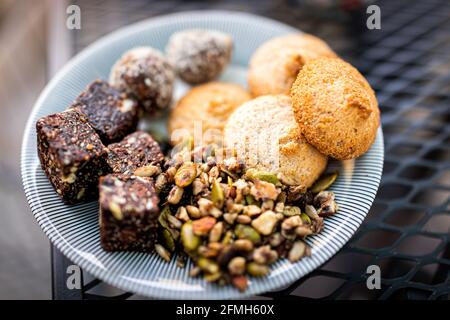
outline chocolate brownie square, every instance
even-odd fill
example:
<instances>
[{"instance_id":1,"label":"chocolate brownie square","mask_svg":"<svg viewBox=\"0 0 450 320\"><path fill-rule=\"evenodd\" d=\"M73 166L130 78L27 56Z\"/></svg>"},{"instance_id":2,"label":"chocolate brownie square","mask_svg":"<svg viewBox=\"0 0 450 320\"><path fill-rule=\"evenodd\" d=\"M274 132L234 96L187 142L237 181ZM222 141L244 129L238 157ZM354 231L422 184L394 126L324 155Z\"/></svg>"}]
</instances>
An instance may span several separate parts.
<instances>
[{"instance_id":1,"label":"chocolate brownie square","mask_svg":"<svg viewBox=\"0 0 450 320\"><path fill-rule=\"evenodd\" d=\"M157 221L159 214L158 204L159 200L154 187L153 180L150 178L116 174L110 174L101 178L99 183L100 195L99 205L100 207L99 219L101 244L105 251L130 251L149 252L153 250L156 237L157 227Z\"/></svg>"},{"instance_id":2,"label":"chocolate brownie square","mask_svg":"<svg viewBox=\"0 0 450 320\"><path fill-rule=\"evenodd\" d=\"M90 84L85 91L80 94L70 108L75 109L86 115L90 124L96 131L105 144L118 141L131 132L135 131L139 118L139 108L137 102L128 96L128 94L115 89L106 82L101 80L97 80Z\"/></svg>"},{"instance_id":3,"label":"chocolate brownie square","mask_svg":"<svg viewBox=\"0 0 450 320\"><path fill-rule=\"evenodd\" d=\"M109 153L108 162L114 173L133 174L137 168L148 165L160 165L164 158L159 145L148 133L141 131L137 131L125 137L122 141L108 145Z\"/></svg>"},{"instance_id":4,"label":"chocolate brownie square","mask_svg":"<svg viewBox=\"0 0 450 320\"><path fill-rule=\"evenodd\" d=\"M52 184L56 191L66 203L70 204L84 201L96 198L98 194L98 180L100 176L108 173L110 169L107 163L108 151L84 115L75 110L69 110L64 112L54 114L40 118L36 124L38 153L42 168Z\"/></svg>"}]
</instances>

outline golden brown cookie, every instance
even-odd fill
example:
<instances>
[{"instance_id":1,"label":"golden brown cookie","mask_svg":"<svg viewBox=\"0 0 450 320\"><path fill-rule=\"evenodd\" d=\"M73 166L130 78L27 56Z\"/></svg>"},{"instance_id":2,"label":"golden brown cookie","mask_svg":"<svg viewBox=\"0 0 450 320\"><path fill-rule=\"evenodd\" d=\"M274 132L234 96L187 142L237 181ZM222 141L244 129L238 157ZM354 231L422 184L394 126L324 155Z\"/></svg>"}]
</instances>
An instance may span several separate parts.
<instances>
[{"instance_id":1,"label":"golden brown cookie","mask_svg":"<svg viewBox=\"0 0 450 320\"><path fill-rule=\"evenodd\" d=\"M338 58L322 58L310 62L304 65L292 87L291 94L295 117L303 134L309 143L313 145L322 153L341 160L355 158L366 152L374 142L379 124L380 113L376 97L374 92L366 80L353 66Z\"/></svg>"},{"instance_id":2,"label":"golden brown cookie","mask_svg":"<svg viewBox=\"0 0 450 320\"><path fill-rule=\"evenodd\" d=\"M222 134L223 128L230 114L243 103L251 99L250 94L240 86L235 84L219 82L212 82L192 88L184 97L182 97L171 111L168 124L169 134L173 144L179 142L184 137L188 135L194 136L195 130L195 140L199 139L198 135L203 133L203 143L218 142L222 142Z\"/></svg>"},{"instance_id":3,"label":"golden brown cookie","mask_svg":"<svg viewBox=\"0 0 450 320\"><path fill-rule=\"evenodd\" d=\"M252 167L278 174L279 178L286 184L293 185L298 185L308 188L318 178L325 168L327 163L327 157L323 155L307 142L301 134L292 112L290 97L284 95L269 95L256 98L245 103L230 116L224 130L226 146L236 148L238 157L243 160L248 167Z\"/></svg>"},{"instance_id":4,"label":"golden brown cookie","mask_svg":"<svg viewBox=\"0 0 450 320\"><path fill-rule=\"evenodd\" d=\"M291 34L272 39L261 46L256 50L251 59L249 67L248 80L249 90L253 96L272 94L288 94L291 87L303 65L309 61L321 57L336 57L336 55L332 50L325 42L318 38L308 34Z\"/></svg>"}]
</instances>

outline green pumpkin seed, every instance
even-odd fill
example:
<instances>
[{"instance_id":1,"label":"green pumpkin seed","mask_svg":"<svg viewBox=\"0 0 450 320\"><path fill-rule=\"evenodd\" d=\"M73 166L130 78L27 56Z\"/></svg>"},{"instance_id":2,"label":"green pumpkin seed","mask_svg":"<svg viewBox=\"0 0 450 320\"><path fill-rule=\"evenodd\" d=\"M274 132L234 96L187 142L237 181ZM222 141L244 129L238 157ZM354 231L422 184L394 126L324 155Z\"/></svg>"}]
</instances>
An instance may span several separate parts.
<instances>
[{"instance_id":1,"label":"green pumpkin seed","mask_svg":"<svg viewBox=\"0 0 450 320\"><path fill-rule=\"evenodd\" d=\"M221 208L223 206L224 200L224 193L222 188L217 180L214 180L213 184L212 182L211 196L211 200L217 208Z\"/></svg>"},{"instance_id":2,"label":"green pumpkin seed","mask_svg":"<svg viewBox=\"0 0 450 320\"><path fill-rule=\"evenodd\" d=\"M339 173L335 172L324 176L314 183L314 184L311 189L311 192L316 193L318 193L327 189L332 185L338 176L338 174Z\"/></svg>"},{"instance_id":3,"label":"green pumpkin seed","mask_svg":"<svg viewBox=\"0 0 450 320\"><path fill-rule=\"evenodd\" d=\"M233 237L233 232L231 232L230 230L226 232L221 242L224 245L226 245L230 243Z\"/></svg>"},{"instance_id":4,"label":"green pumpkin seed","mask_svg":"<svg viewBox=\"0 0 450 320\"><path fill-rule=\"evenodd\" d=\"M174 178L175 180L175 184L179 187L183 188L188 186L193 182L196 177L197 173L197 168L195 164L191 162L186 162L178 169L176 173Z\"/></svg>"},{"instance_id":5,"label":"green pumpkin seed","mask_svg":"<svg viewBox=\"0 0 450 320\"><path fill-rule=\"evenodd\" d=\"M306 223L309 224L311 224L311 220L309 216L305 213L302 212L301 215L302 220Z\"/></svg>"},{"instance_id":6,"label":"green pumpkin seed","mask_svg":"<svg viewBox=\"0 0 450 320\"><path fill-rule=\"evenodd\" d=\"M249 205L253 205L257 203L257 202L253 196L249 194L245 196L245 200L248 206Z\"/></svg>"},{"instance_id":7,"label":"green pumpkin seed","mask_svg":"<svg viewBox=\"0 0 450 320\"><path fill-rule=\"evenodd\" d=\"M164 228L169 228L167 218L171 213L171 211L168 205L165 206L164 206L160 213L159 218L158 216L158 221L160 225Z\"/></svg>"},{"instance_id":8,"label":"green pumpkin seed","mask_svg":"<svg viewBox=\"0 0 450 320\"><path fill-rule=\"evenodd\" d=\"M267 275L269 273L269 269L266 265L262 265L254 262L251 262L247 264L247 272L251 275L257 277L259 277Z\"/></svg>"},{"instance_id":9,"label":"green pumpkin seed","mask_svg":"<svg viewBox=\"0 0 450 320\"><path fill-rule=\"evenodd\" d=\"M251 168L247 170L245 174L248 179L259 179L259 180L271 183L277 186L281 186L281 184L279 180L275 174L266 171L254 169L255 168Z\"/></svg>"},{"instance_id":10,"label":"green pumpkin seed","mask_svg":"<svg viewBox=\"0 0 450 320\"><path fill-rule=\"evenodd\" d=\"M221 272L217 272L215 273L209 274L205 274L204 277L205 280L209 282L215 282L219 280L221 278L222 274Z\"/></svg>"},{"instance_id":11,"label":"green pumpkin seed","mask_svg":"<svg viewBox=\"0 0 450 320\"><path fill-rule=\"evenodd\" d=\"M248 226L249 225L238 224L235 228L235 232L236 236L240 239L247 239L251 241L251 242L255 244L260 242L261 241L261 237L257 231L252 227Z\"/></svg>"},{"instance_id":12,"label":"green pumpkin seed","mask_svg":"<svg viewBox=\"0 0 450 320\"><path fill-rule=\"evenodd\" d=\"M233 184L233 179L229 176L227 176L227 179L228 187L231 188Z\"/></svg>"},{"instance_id":13,"label":"green pumpkin seed","mask_svg":"<svg viewBox=\"0 0 450 320\"><path fill-rule=\"evenodd\" d=\"M200 244L201 240L200 237L196 236L193 231L193 228L192 221L187 221L189 222L184 223L181 229L181 240L184 247L187 251L193 251L197 249Z\"/></svg>"},{"instance_id":14,"label":"green pumpkin seed","mask_svg":"<svg viewBox=\"0 0 450 320\"><path fill-rule=\"evenodd\" d=\"M173 252L175 249L175 242L169 230L165 229L163 229L162 233L165 247L171 252Z\"/></svg>"},{"instance_id":15,"label":"green pumpkin seed","mask_svg":"<svg viewBox=\"0 0 450 320\"><path fill-rule=\"evenodd\" d=\"M219 266L217 263L210 259L201 257L201 258L198 259L197 264L200 269L209 274L213 274L219 272Z\"/></svg>"}]
</instances>

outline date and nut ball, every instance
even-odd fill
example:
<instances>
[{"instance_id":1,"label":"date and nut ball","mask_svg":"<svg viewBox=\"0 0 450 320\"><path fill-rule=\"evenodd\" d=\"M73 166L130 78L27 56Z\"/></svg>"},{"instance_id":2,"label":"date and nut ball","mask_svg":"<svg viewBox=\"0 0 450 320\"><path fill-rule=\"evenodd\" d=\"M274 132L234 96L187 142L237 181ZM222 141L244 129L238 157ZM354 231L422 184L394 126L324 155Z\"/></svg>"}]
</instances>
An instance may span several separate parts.
<instances>
[{"instance_id":1,"label":"date and nut ball","mask_svg":"<svg viewBox=\"0 0 450 320\"><path fill-rule=\"evenodd\" d=\"M223 71L230 61L233 47L233 41L230 35L224 33L219 31L198 29L191 29L189 30L181 31L173 34L170 38L166 50L168 59L173 66L180 77L185 81L191 84L197 84L206 82L217 78Z\"/></svg>"},{"instance_id":2,"label":"date and nut ball","mask_svg":"<svg viewBox=\"0 0 450 320\"><path fill-rule=\"evenodd\" d=\"M112 68L110 75L110 81L111 85L130 94L138 100L146 114L154 114L168 107L171 101L172 97L175 75L171 66L167 60L161 52L151 47L135 47L124 53Z\"/></svg>"}]
</instances>

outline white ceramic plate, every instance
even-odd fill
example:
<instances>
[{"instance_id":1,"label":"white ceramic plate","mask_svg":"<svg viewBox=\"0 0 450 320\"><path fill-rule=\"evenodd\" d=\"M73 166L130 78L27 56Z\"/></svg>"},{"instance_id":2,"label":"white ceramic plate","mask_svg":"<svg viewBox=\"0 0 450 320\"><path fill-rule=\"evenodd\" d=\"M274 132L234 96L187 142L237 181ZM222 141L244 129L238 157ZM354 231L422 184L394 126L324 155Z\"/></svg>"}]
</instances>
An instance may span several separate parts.
<instances>
[{"instance_id":1,"label":"white ceramic plate","mask_svg":"<svg viewBox=\"0 0 450 320\"><path fill-rule=\"evenodd\" d=\"M307 239L312 248L312 256L293 264L283 259L272 266L270 276L263 278L250 278L248 290L242 293L230 286L220 287L198 278L190 278L188 274L191 264L182 270L176 266L174 260L168 264L154 254L122 252L118 253L105 253L100 246L96 202L70 206L63 204L46 177L40 167L36 149L35 121L42 116L64 110L89 83L98 78L107 79L111 66L125 51L135 46L148 45L163 50L170 35L179 30L196 27L221 30L234 36L235 47L231 65L220 79L246 85L246 67L251 55L259 45L273 37L299 31L279 22L243 13L216 11L201 11L176 14L150 19L119 30L97 41L75 57L55 76L42 93L34 107L25 130L22 151L21 166L24 189L33 214L43 230L55 246L70 259L96 277L121 289L152 297L186 299L217 299L240 298L280 288L298 279L327 261L349 240L366 216L377 192L382 171L384 151L381 128L374 144L366 154L355 161L334 162L330 165L342 173L332 187L340 207L339 214L325 220L325 230L319 235ZM177 83L175 96L179 97L188 88L185 84Z\"/></svg>"}]
</instances>

